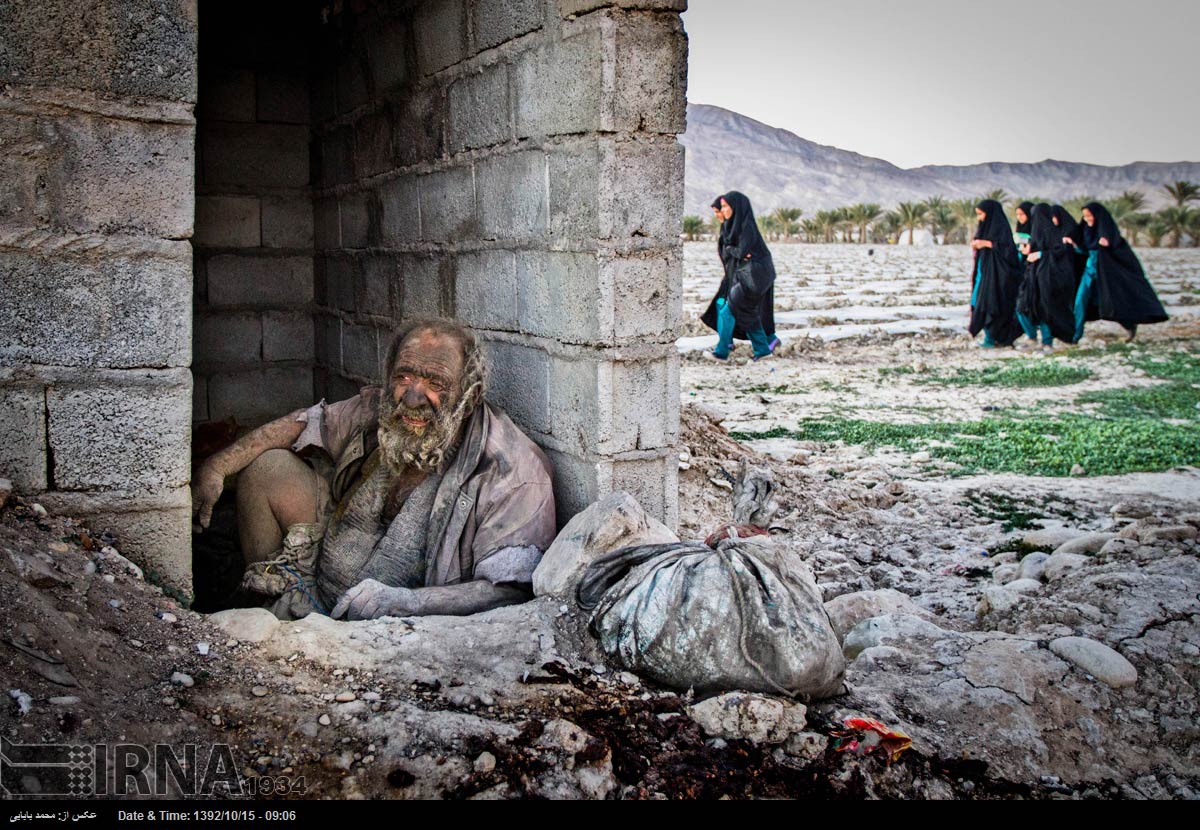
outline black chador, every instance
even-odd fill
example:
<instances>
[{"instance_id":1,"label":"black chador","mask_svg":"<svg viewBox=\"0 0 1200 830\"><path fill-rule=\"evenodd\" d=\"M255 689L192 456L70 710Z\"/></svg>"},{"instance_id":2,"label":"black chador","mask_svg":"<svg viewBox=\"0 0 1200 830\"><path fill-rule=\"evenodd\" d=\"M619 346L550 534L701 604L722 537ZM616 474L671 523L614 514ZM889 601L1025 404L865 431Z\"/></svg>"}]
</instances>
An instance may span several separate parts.
<instances>
[{"instance_id":1,"label":"black chador","mask_svg":"<svg viewBox=\"0 0 1200 830\"><path fill-rule=\"evenodd\" d=\"M976 207L985 213L985 219L981 220L975 235L975 240L986 240L992 243L991 248L985 247L975 251L975 266L973 270L973 303L969 331L973 337L981 331L986 331L985 345L1010 346L1020 335L1021 329L1014 313L1021 274L1020 265L1011 227L1000 203L994 200L985 200Z\"/></svg>"},{"instance_id":2,"label":"black chador","mask_svg":"<svg viewBox=\"0 0 1200 830\"><path fill-rule=\"evenodd\" d=\"M1082 225L1083 240L1089 253L1096 252L1095 274L1091 294L1099 319L1115 321L1134 334L1138 325L1165 322L1168 317L1153 288L1146 278L1142 264L1126 240L1121 236L1117 225L1108 210L1101 204L1092 202L1085 207L1093 214L1095 221L1093 226ZM1108 239L1107 247L1100 244L1101 238Z\"/></svg>"},{"instance_id":3,"label":"black chador","mask_svg":"<svg viewBox=\"0 0 1200 830\"><path fill-rule=\"evenodd\" d=\"M1021 223L1019 216L1015 231L1018 245L1023 244L1028 246L1028 252L1018 252L1021 264L1022 276L1017 298L1016 311L1027 318L1030 322L1037 323L1041 322L1037 317L1037 310L1035 272L1036 263L1028 261L1025 254L1037 251L1032 239L1032 225L1035 206L1026 200L1019 205L1019 211L1025 215L1027 221Z\"/></svg>"},{"instance_id":4,"label":"black chador","mask_svg":"<svg viewBox=\"0 0 1200 830\"><path fill-rule=\"evenodd\" d=\"M722 199L734 210L732 218L722 223L718 243L718 253L723 265L724 277L718 290L700 320L711 329L717 330L717 299L726 299L736 322L734 339L749 340L748 332L761 326L769 342L775 338L775 325L773 309L773 288L775 273L772 257L759 231L749 199L740 192L732 191L715 200L711 205L719 211ZM743 285L735 292L731 291L739 282ZM751 254L750 261L746 261L746 254Z\"/></svg>"},{"instance_id":5,"label":"black chador","mask_svg":"<svg viewBox=\"0 0 1200 830\"><path fill-rule=\"evenodd\" d=\"M1077 288L1076 254L1073 247L1063 242L1065 234L1053 221L1053 209L1043 204L1035 207L1032 217L1031 247L1040 255L1034 265L1034 285L1032 293L1034 316L1040 324L1049 325L1053 338L1069 343L1074 339L1075 325L1073 309Z\"/></svg>"}]
</instances>

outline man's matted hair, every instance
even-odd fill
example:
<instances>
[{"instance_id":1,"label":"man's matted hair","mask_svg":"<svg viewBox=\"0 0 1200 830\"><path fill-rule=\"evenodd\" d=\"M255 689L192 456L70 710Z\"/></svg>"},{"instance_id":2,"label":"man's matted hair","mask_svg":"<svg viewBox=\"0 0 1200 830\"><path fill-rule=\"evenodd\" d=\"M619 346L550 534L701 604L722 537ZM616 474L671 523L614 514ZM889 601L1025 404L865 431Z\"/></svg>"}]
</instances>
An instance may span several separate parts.
<instances>
[{"instance_id":1,"label":"man's matted hair","mask_svg":"<svg viewBox=\"0 0 1200 830\"><path fill-rule=\"evenodd\" d=\"M415 318L405 322L396 330L385 360L383 382L385 386L389 385L399 350L407 339L414 334L428 332L457 339L463 346L464 368L460 393L470 409L474 409L483 399L486 388L487 368L482 349L476 337L471 331L452 321L441 318Z\"/></svg>"}]
</instances>

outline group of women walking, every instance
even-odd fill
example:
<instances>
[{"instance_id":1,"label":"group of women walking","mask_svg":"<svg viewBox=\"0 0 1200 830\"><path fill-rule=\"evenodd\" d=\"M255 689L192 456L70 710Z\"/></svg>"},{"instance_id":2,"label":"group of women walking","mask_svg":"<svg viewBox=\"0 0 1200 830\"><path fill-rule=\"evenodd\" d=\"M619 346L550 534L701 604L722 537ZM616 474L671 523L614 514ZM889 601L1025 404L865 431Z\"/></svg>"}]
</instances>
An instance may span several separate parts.
<instances>
[{"instance_id":1,"label":"group of women walking","mask_svg":"<svg viewBox=\"0 0 1200 830\"><path fill-rule=\"evenodd\" d=\"M1048 350L1055 342L1076 343L1082 338L1086 322L1103 319L1120 323L1133 339L1140 324L1157 323L1168 319L1137 257L1103 204L1094 201L1083 207L1081 224L1061 205L1022 203L1016 210L1017 226L1015 233L999 201L988 199L977 204L978 227L971 243L974 257L969 331L973 337L983 332L983 348L1010 347L1024 335ZM734 190L714 200L712 208L721 225L717 250L725 273L717 293L700 319L718 333L718 345L704 356L719 363L728 360L735 339L748 340L753 348L752 361L770 356L780 343L775 334L773 302L775 271L771 254L760 232L748 197Z\"/></svg>"},{"instance_id":2,"label":"group of women walking","mask_svg":"<svg viewBox=\"0 0 1200 830\"><path fill-rule=\"evenodd\" d=\"M1168 318L1135 253L1121 234L1108 209L1094 201L1083 207L1081 224L1061 205L1022 203L1016 211L1017 225L1015 234L999 202L985 199L976 206L979 223L971 245L974 255L969 333L973 336L983 333L982 348L1012 346L1023 335L1049 349L1055 340L1076 344L1083 336L1087 321L1109 320L1123 325L1132 341L1140 324L1164 322Z\"/></svg>"}]
</instances>

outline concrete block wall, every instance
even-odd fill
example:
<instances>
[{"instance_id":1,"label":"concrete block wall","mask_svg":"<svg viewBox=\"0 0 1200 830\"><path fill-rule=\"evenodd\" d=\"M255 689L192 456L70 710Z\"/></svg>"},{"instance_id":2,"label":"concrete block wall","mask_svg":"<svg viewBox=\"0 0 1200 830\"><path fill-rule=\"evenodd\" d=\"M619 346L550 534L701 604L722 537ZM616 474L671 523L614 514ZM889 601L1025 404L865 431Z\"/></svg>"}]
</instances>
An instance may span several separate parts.
<instances>
[{"instance_id":1,"label":"concrete block wall","mask_svg":"<svg viewBox=\"0 0 1200 830\"><path fill-rule=\"evenodd\" d=\"M673 344L680 314L683 154L675 136L685 129L686 40L679 18L685 0L427 0L378 4L363 14L334 16L324 37L338 48L325 50L313 81L316 352L318 392L332 399L351 394L363 383L377 382L392 328L405 317L434 314L456 317L485 340L494 365L490 396L547 450L555 464L561 521L614 488L631 490L649 511L673 525L677 517L678 360Z\"/></svg>"},{"instance_id":2,"label":"concrete block wall","mask_svg":"<svg viewBox=\"0 0 1200 830\"><path fill-rule=\"evenodd\" d=\"M188 495L192 383L190 378L193 198L197 25L194 0L165 0L151 5L127 0L96 0L86 3L0 3L0 337L0 473L52 510L65 510L119 536L122 551L171 586L190 592L190 504Z\"/></svg>"},{"instance_id":3,"label":"concrete block wall","mask_svg":"<svg viewBox=\"0 0 1200 830\"><path fill-rule=\"evenodd\" d=\"M196 177L194 374L196 378L194 417L197 422L231 419L246 428L312 403L315 346L313 314L314 262L310 93L312 31L317 17L305 7L265 4L253 10L208 3L202 19Z\"/></svg>"}]
</instances>

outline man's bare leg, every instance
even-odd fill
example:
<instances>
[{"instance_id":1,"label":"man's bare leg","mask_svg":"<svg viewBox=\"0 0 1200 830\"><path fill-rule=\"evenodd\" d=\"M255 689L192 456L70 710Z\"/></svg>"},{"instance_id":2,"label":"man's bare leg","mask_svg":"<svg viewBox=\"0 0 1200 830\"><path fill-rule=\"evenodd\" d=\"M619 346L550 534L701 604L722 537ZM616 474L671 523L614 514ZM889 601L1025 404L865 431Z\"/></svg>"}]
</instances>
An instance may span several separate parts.
<instances>
[{"instance_id":1,"label":"man's bare leg","mask_svg":"<svg viewBox=\"0 0 1200 830\"><path fill-rule=\"evenodd\" d=\"M239 474L237 488L237 510L239 535L246 564L267 559L280 548L287 528L295 524L318 522L324 482L315 471L289 450L271 449L261 454Z\"/></svg>"}]
</instances>

